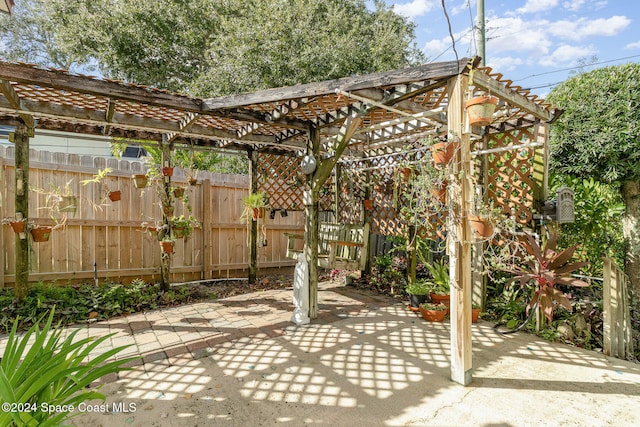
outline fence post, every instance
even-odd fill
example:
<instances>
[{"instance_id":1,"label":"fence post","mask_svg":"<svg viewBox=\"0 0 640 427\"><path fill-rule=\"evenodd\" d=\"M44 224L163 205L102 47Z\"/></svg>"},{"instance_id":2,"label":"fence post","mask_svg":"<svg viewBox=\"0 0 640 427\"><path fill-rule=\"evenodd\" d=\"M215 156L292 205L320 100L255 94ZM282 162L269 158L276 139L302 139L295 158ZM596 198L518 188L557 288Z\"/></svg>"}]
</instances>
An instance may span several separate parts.
<instances>
[{"instance_id":1,"label":"fence post","mask_svg":"<svg viewBox=\"0 0 640 427\"><path fill-rule=\"evenodd\" d=\"M603 291L603 309L604 313L603 330L603 350L604 354L614 357L624 359L629 355L633 353L633 342L632 338L629 306L627 292L627 278L623 271L608 257L603 257L604 263L603 274L604 278Z\"/></svg>"}]
</instances>

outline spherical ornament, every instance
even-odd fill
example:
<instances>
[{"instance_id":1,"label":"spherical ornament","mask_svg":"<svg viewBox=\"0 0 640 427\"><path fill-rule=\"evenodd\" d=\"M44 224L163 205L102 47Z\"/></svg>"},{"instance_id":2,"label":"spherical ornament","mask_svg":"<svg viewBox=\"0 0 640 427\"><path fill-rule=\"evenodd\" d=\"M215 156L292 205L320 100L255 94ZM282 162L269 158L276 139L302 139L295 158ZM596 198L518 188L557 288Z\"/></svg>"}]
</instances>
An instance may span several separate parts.
<instances>
[{"instance_id":1,"label":"spherical ornament","mask_svg":"<svg viewBox=\"0 0 640 427\"><path fill-rule=\"evenodd\" d=\"M317 164L317 162L314 156L312 155L305 155L302 160L301 164L301 168L302 172L306 175L308 175L314 172L316 168Z\"/></svg>"}]
</instances>

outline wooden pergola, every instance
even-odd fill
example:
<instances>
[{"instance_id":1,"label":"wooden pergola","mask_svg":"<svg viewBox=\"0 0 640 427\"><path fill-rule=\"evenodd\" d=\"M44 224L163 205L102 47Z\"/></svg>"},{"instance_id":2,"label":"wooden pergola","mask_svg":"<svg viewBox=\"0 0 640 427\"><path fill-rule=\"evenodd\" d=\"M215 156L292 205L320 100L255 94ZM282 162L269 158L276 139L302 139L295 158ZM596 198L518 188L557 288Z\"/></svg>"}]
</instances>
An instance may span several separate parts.
<instances>
[{"instance_id":1,"label":"wooden pergola","mask_svg":"<svg viewBox=\"0 0 640 427\"><path fill-rule=\"evenodd\" d=\"M393 71L207 99L200 99L143 86L73 74L63 70L39 68L35 65L0 62L0 124L15 126L16 172L16 211L26 216L28 211L26 191L18 190L28 188L28 142L35 129L52 130L158 142L168 162L171 150L185 146L244 151L251 161L251 191L257 191L258 155L264 153L281 156L314 158L318 164L304 182L305 252L310 274L310 318L317 316L318 203L321 189L346 149L351 157L363 158L400 151L406 143L436 133L458 139L461 143L455 173L457 181L452 184L449 242L452 289L451 312L452 378L463 385L471 382L471 293L472 283L471 248L474 239L464 214L470 205L472 196L470 140L481 140L488 135L541 126L552 121L558 114L550 105L487 68L478 68L479 58L465 58L458 61L435 63ZM476 92L488 93L500 99L499 110L490 126L472 129L467 123L464 102ZM28 277L28 240L15 240L22 250L17 251L16 283ZM256 225L253 221L250 244L250 279L256 276ZM546 132L541 132L538 151L546 162ZM544 200L546 195L542 189L535 200Z\"/></svg>"}]
</instances>

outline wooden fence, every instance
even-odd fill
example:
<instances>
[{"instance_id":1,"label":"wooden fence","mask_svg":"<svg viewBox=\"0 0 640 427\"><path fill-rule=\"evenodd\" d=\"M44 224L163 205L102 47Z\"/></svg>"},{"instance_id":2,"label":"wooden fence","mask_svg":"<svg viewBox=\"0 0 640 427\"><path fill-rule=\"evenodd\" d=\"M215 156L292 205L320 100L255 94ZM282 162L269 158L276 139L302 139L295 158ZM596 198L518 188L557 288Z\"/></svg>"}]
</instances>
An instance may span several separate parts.
<instances>
[{"instance_id":1,"label":"wooden fence","mask_svg":"<svg viewBox=\"0 0 640 427\"><path fill-rule=\"evenodd\" d=\"M160 249L157 239L144 230L143 223L162 219L162 213L158 196L152 187L136 189L131 174L146 172L143 162L60 153L40 152L32 150L30 154L29 180L31 188L50 190L64 187L67 183L78 197L78 208L75 214L68 214L65 227L53 231L49 242L30 244L30 281L54 281L59 283L88 281L94 278L128 281L137 277L157 279L160 273ZM248 192L248 177L240 175L226 175L206 172L199 175L197 185L189 186L183 172L177 169L171 184L185 186L188 203L177 201L175 215L189 215L188 205L202 226L187 238L178 240L171 261L172 282L206 279L218 277L241 277L248 264L247 227L240 219L243 208L242 200ZM260 269L293 266L295 262L286 258L286 239L283 233L303 230L303 212L290 212L287 217L265 218L267 246L258 249L258 265ZM15 214L14 151L12 146L0 147L0 165L2 172L0 179L0 213L3 218L13 218ZM3 258L0 264L0 287L13 286L15 279L15 255L16 235L8 224L0 227L0 240ZM40 192L29 190L29 218L37 224L52 224L48 215L46 195ZM83 185L81 181L91 178L98 170L110 167L112 171L103 182ZM106 191L121 190L122 198L117 202L104 201Z\"/></svg>"},{"instance_id":2,"label":"wooden fence","mask_svg":"<svg viewBox=\"0 0 640 427\"><path fill-rule=\"evenodd\" d=\"M604 262L603 309L604 313L603 334L603 351L607 355L623 359L626 359L633 355L633 342L629 303L628 286L629 282L627 277L611 258L605 257Z\"/></svg>"}]
</instances>

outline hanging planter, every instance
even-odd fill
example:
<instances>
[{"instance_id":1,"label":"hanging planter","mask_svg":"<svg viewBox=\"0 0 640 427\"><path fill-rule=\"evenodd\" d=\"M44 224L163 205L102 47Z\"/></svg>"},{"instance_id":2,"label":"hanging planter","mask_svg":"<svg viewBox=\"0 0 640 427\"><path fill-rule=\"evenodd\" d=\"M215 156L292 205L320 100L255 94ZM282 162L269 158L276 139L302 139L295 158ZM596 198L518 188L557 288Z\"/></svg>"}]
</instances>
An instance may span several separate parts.
<instances>
[{"instance_id":1,"label":"hanging planter","mask_svg":"<svg viewBox=\"0 0 640 427\"><path fill-rule=\"evenodd\" d=\"M191 178L189 179L189 183L191 186L195 186L197 183L197 178Z\"/></svg>"},{"instance_id":2,"label":"hanging planter","mask_svg":"<svg viewBox=\"0 0 640 427\"><path fill-rule=\"evenodd\" d=\"M255 207L250 209L252 209L252 218L253 220L262 219L264 216L264 208L257 208Z\"/></svg>"},{"instance_id":3,"label":"hanging planter","mask_svg":"<svg viewBox=\"0 0 640 427\"><path fill-rule=\"evenodd\" d=\"M489 219L480 217L476 215L468 215L469 224L477 235L482 238L487 238L493 236L494 228L492 223Z\"/></svg>"},{"instance_id":4,"label":"hanging planter","mask_svg":"<svg viewBox=\"0 0 640 427\"><path fill-rule=\"evenodd\" d=\"M25 231L25 227L26 221L24 220L20 220L22 221L13 221L9 222L9 223L13 230L16 234L22 233Z\"/></svg>"},{"instance_id":5,"label":"hanging planter","mask_svg":"<svg viewBox=\"0 0 640 427\"><path fill-rule=\"evenodd\" d=\"M159 243L164 253L173 253L174 251L174 246L175 242L173 241L160 241Z\"/></svg>"},{"instance_id":6,"label":"hanging planter","mask_svg":"<svg viewBox=\"0 0 640 427\"><path fill-rule=\"evenodd\" d=\"M163 176L170 177L173 175L174 168L169 166L165 166L167 167L163 167L161 171L162 171Z\"/></svg>"},{"instance_id":7,"label":"hanging planter","mask_svg":"<svg viewBox=\"0 0 640 427\"><path fill-rule=\"evenodd\" d=\"M108 194L109 199L113 202L120 201L121 199L121 191L119 190L115 190L117 191L110 191Z\"/></svg>"},{"instance_id":8,"label":"hanging planter","mask_svg":"<svg viewBox=\"0 0 640 427\"><path fill-rule=\"evenodd\" d=\"M453 141L447 141L445 142L440 142L433 144L430 148L433 160L436 165L441 165L448 164L453 157L460 143Z\"/></svg>"},{"instance_id":9,"label":"hanging planter","mask_svg":"<svg viewBox=\"0 0 640 427\"><path fill-rule=\"evenodd\" d=\"M133 178L135 187L139 189L144 188L147 186L148 180L147 176L144 174L135 174L131 177Z\"/></svg>"},{"instance_id":10,"label":"hanging planter","mask_svg":"<svg viewBox=\"0 0 640 427\"><path fill-rule=\"evenodd\" d=\"M171 205L167 205L163 206L163 212L166 217L172 217L174 213L175 208Z\"/></svg>"},{"instance_id":11,"label":"hanging planter","mask_svg":"<svg viewBox=\"0 0 640 427\"><path fill-rule=\"evenodd\" d=\"M372 199L366 199L364 200L363 201L363 206L366 211L370 211L373 207L373 205L374 203Z\"/></svg>"},{"instance_id":12,"label":"hanging planter","mask_svg":"<svg viewBox=\"0 0 640 427\"><path fill-rule=\"evenodd\" d=\"M411 179L412 174L413 170L411 168L407 167L404 167L400 169L400 174L403 182L409 182Z\"/></svg>"},{"instance_id":13,"label":"hanging planter","mask_svg":"<svg viewBox=\"0 0 640 427\"><path fill-rule=\"evenodd\" d=\"M173 231L176 238L181 238L185 237L186 231L184 227L174 227Z\"/></svg>"},{"instance_id":14,"label":"hanging planter","mask_svg":"<svg viewBox=\"0 0 640 427\"><path fill-rule=\"evenodd\" d=\"M40 226L33 228L30 232L34 242L45 242L49 240L52 229L52 227L50 226Z\"/></svg>"},{"instance_id":15,"label":"hanging planter","mask_svg":"<svg viewBox=\"0 0 640 427\"><path fill-rule=\"evenodd\" d=\"M184 187L174 187L173 190L173 196L180 199L184 197L185 189Z\"/></svg>"},{"instance_id":16,"label":"hanging planter","mask_svg":"<svg viewBox=\"0 0 640 427\"><path fill-rule=\"evenodd\" d=\"M465 107L467 111L469 121L469 125L482 126L487 126L492 122L494 113L498 102L498 98L487 95L484 95L472 98L466 102Z\"/></svg>"},{"instance_id":17,"label":"hanging planter","mask_svg":"<svg viewBox=\"0 0 640 427\"><path fill-rule=\"evenodd\" d=\"M430 193L433 197L434 199L438 200L442 204L446 203L447 197L447 189L448 183L449 182L445 181L444 182L438 183L433 187L430 189Z\"/></svg>"}]
</instances>

